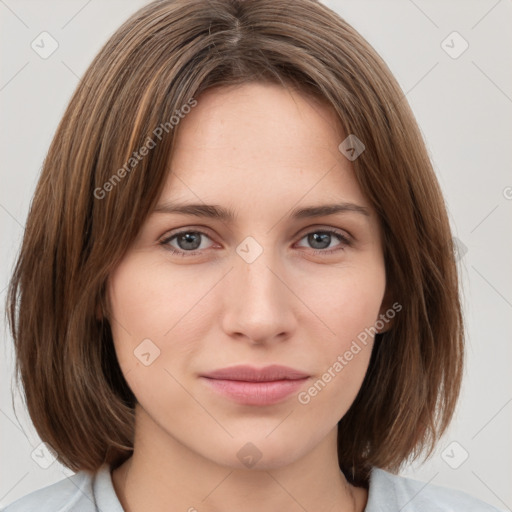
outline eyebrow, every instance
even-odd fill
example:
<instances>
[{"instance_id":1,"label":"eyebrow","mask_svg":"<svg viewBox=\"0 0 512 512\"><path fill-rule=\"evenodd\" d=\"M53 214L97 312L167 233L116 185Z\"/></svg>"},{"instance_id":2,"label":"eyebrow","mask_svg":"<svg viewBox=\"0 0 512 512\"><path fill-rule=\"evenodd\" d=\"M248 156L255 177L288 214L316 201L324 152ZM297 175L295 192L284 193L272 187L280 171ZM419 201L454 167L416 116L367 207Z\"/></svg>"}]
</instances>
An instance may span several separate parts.
<instances>
[{"instance_id":1,"label":"eyebrow","mask_svg":"<svg viewBox=\"0 0 512 512\"><path fill-rule=\"evenodd\" d=\"M237 217L233 210L216 205L198 204L182 204L170 202L165 202L155 207L152 213L162 213L171 214L175 213L187 215L217 219L223 221L234 221ZM316 206L311 206L295 209L289 214L289 218L298 220L306 218L312 218L333 215L339 213L353 212L367 216L371 216L368 208L353 203L343 202L342 203L328 204Z\"/></svg>"}]
</instances>

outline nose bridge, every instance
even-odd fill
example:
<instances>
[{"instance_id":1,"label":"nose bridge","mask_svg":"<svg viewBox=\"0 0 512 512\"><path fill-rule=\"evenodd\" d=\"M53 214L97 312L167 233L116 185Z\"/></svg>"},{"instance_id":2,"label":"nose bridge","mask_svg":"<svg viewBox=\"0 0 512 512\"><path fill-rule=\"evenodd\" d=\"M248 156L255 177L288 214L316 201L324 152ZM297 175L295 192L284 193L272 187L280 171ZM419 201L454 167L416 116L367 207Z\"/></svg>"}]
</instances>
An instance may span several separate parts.
<instances>
[{"instance_id":1,"label":"nose bridge","mask_svg":"<svg viewBox=\"0 0 512 512\"><path fill-rule=\"evenodd\" d=\"M293 314L291 301L292 295L284 283L283 266L278 263L275 249L267 247L264 248L253 239L242 242L237 248L237 252L234 256L234 268L229 274L227 301L224 313L224 327L228 332L242 334L254 341L261 341L269 340L283 333L289 333L293 327Z\"/></svg>"}]
</instances>

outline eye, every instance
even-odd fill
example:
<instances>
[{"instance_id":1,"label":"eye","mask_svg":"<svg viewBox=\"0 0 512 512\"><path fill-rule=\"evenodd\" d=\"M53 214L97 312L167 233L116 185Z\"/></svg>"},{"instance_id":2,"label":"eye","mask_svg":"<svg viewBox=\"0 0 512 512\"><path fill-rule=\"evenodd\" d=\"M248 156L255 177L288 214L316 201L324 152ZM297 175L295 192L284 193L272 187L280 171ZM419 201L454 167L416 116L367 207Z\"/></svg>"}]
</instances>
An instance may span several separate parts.
<instances>
[{"instance_id":1,"label":"eye","mask_svg":"<svg viewBox=\"0 0 512 512\"><path fill-rule=\"evenodd\" d=\"M341 232L331 229L323 229L321 230L312 231L303 236L301 240L306 239L308 244L310 244L314 250L314 254L328 254L342 250L347 246L350 246L350 240L348 236ZM331 243L335 239L337 239L339 243L332 249Z\"/></svg>"},{"instance_id":2,"label":"eye","mask_svg":"<svg viewBox=\"0 0 512 512\"><path fill-rule=\"evenodd\" d=\"M162 245L172 253L181 256L187 256L196 255L199 250L205 249L201 239L206 238L210 238L205 232L188 230L176 233L163 239L160 243ZM175 242L178 247L171 245L171 242Z\"/></svg>"},{"instance_id":3,"label":"eye","mask_svg":"<svg viewBox=\"0 0 512 512\"><path fill-rule=\"evenodd\" d=\"M184 230L166 237L158 243L163 246L173 254L180 256L193 256L210 247L205 247L203 243L204 239L211 239L206 233L196 230ZM323 229L309 232L303 236L300 240L306 239L308 243L312 246L314 254L329 254L343 250L346 246L350 246L350 238L343 233L332 229ZM337 239L339 243L332 248L331 243Z\"/></svg>"}]
</instances>

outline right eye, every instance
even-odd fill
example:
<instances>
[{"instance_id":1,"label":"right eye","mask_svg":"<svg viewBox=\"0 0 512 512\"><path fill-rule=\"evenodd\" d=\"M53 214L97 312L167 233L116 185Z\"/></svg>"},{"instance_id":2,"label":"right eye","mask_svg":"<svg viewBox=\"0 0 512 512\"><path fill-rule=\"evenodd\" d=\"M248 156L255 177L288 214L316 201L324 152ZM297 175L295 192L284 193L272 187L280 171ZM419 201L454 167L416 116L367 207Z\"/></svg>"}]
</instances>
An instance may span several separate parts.
<instances>
[{"instance_id":1,"label":"right eye","mask_svg":"<svg viewBox=\"0 0 512 512\"><path fill-rule=\"evenodd\" d=\"M192 256L197 255L200 249L204 250L205 248L202 242L202 237L210 238L207 234L201 231L191 230L183 230L164 238L160 243L163 246L174 254L181 256ZM177 245L171 245L173 241Z\"/></svg>"}]
</instances>

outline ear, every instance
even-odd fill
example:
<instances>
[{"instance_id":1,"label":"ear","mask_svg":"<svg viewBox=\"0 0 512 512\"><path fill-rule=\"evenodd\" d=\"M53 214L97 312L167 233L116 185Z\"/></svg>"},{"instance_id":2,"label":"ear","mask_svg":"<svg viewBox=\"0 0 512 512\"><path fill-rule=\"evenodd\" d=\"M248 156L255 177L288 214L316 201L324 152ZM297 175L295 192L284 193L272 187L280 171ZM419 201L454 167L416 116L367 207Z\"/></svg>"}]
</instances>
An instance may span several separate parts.
<instances>
[{"instance_id":1,"label":"ear","mask_svg":"<svg viewBox=\"0 0 512 512\"><path fill-rule=\"evenodd\" d=\"M108 308L107 298L106 297L102 295L98 301L96 307L95 312L95 316L97 321L100 322L104 320L108 320L109 315L108 314L109 309Z\"/></svg>"},{"instance_id":2,"label":"ear","mask_svg":"<svg viewBox=\"0 0 512 512\"><path fill-rule=\"evenodd\" d=\"M95 317L98 322L101 322L105 320L109 321L110 313L110 307L108 293L107 285L105 283L101 288L98 295L96 300Z\"/></svg>"},{"instance_id":3,"label":"ear","mask_svg":"<svg viewBox=\"0 0 512 512\"><path fill-rule=\"evenodd\" d=\"M389 287L387 287L379 312L379 316L376 321L376 325L379 334L387 332L391 330L395 322L395 317L397 313L403 308L397 301L393 303L393 299Z\"/></svg>"}]
</instances>

